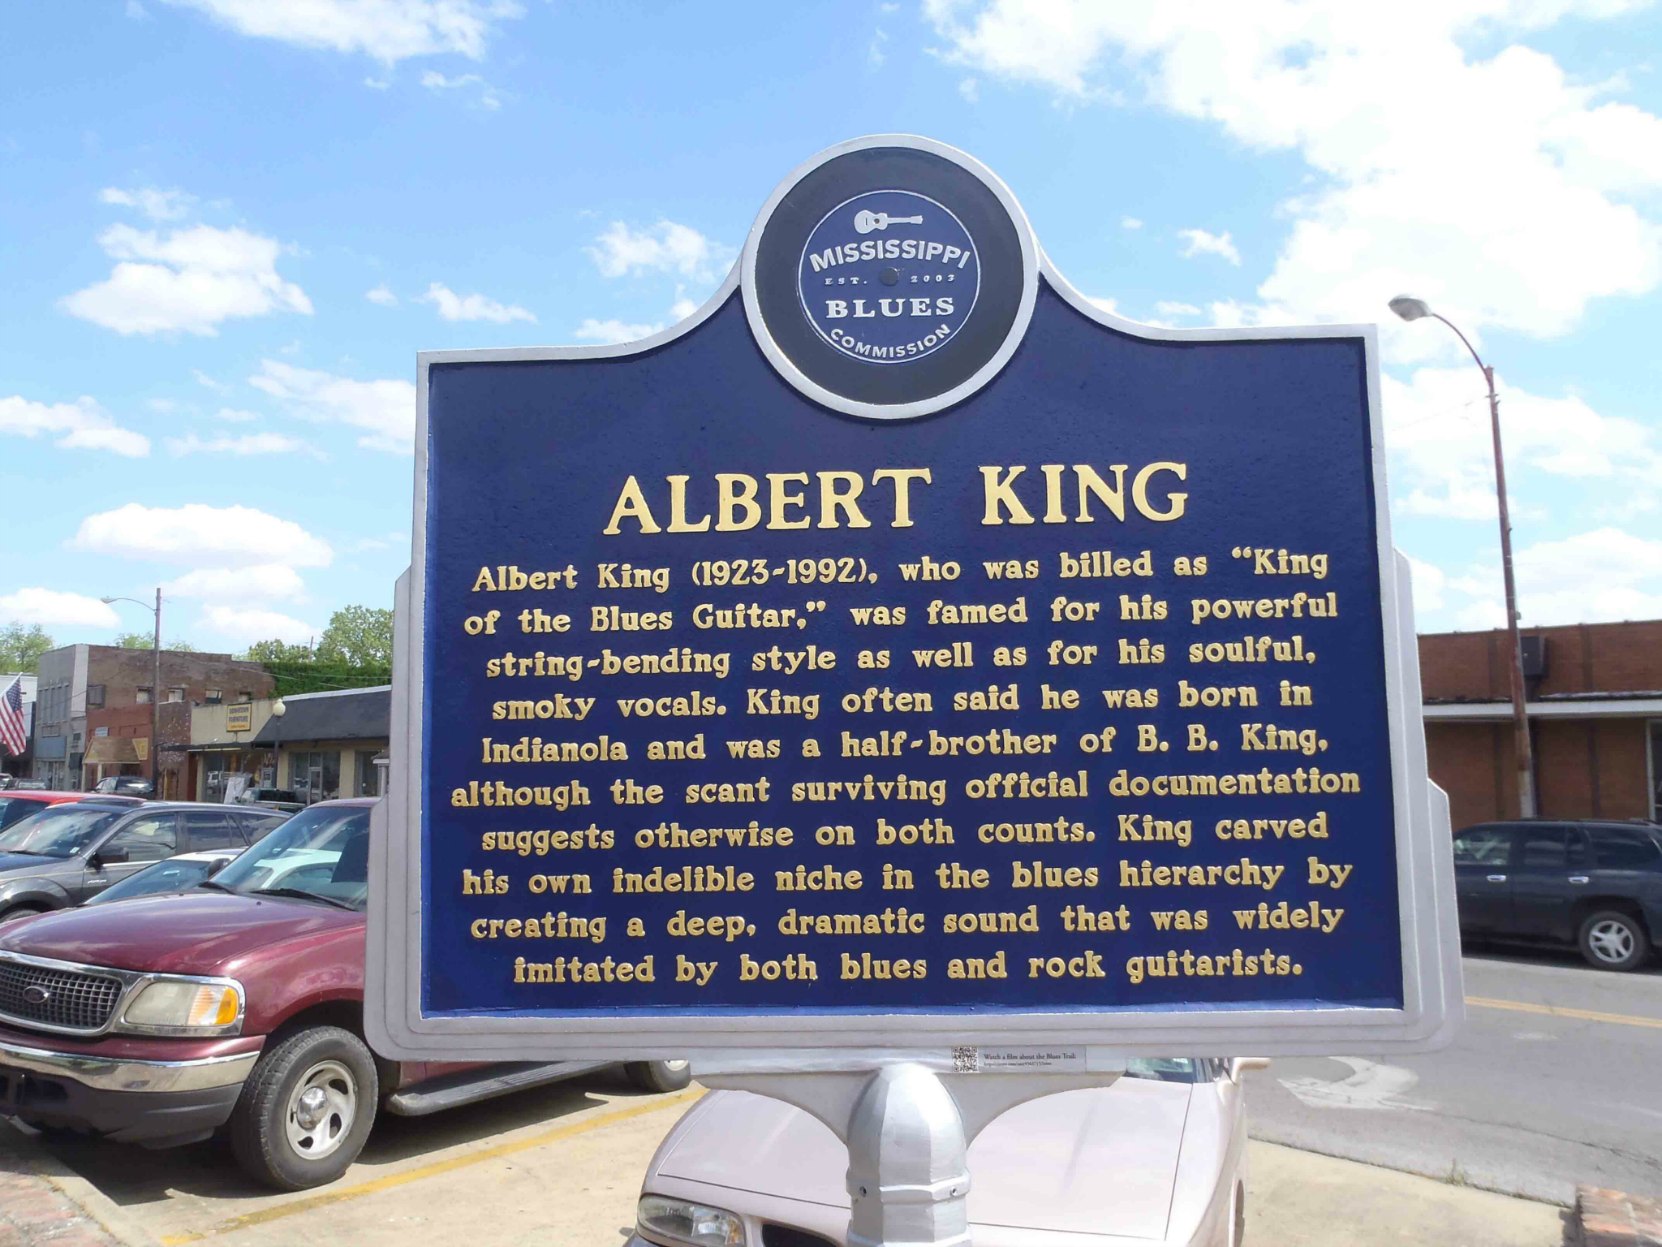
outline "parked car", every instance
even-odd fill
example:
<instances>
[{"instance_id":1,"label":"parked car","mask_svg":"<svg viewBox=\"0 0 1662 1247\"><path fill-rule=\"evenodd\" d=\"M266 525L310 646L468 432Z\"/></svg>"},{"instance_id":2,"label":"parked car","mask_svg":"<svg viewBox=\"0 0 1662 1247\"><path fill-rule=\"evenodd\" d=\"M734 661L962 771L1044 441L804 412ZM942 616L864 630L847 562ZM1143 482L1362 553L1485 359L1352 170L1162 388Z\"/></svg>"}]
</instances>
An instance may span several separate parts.
<instances>
[{"instance_id":1,"label":"parked car","mask_svg":"<svg viewBox=\"0 0 1662 1247\"><path fill-rule=\"evenodd\" d=\"M0 921L77 905L142 868L181 852L223 848L243 849L289 816L277 812L198 803L155 803L95 798L71 804L52 805L0 832Z\"/></svg>"},{"instance_id":2,"label":"parked car","mask_svg":"<svg viewBox=\"0 0 1662 1247\"><path fill-rule=\"evenodd\" d=\"M154 786L152 781L141 776L125 775L116 775L102 778L96 783L94 791L103 794L128 795L144 798L154 794Z\"/></svg>"},{"instance_id":3,"label":"parked car","mask_svg":"<svg viewBox=\"0 0 1662 1247\"><path fill-rule=\"evenodd\" d=\"M306 808L306 803L300 799L294 791L274 788L249 788L237 797L235 804L259 806L289 812L297 812Z\"/></svg>"},{"instance_id":4,"label":"parked car","mask_svg":"<svg viewBox=\"0 0 1662 1247\"><path fill-rule=\"evenodd\" d=\"M228 848L181 854L149 866L112 885L86 901L87 905L106 904L143 896L174 894L188 892L216 874L240 853L241 849Z\"/></svg>"},{"instance_id":5,"label":"parked car","mask_svg":"<svg viewBox=\"0 0 1662 1247\"><path fill-rule=\"evenodd\" d=\"M123 797L111 798L92 793L41 789L26 790L9 790L0 795L0 831L51 806L93 800L106 805L129 805L142 803L138 798Z\"/></svg>"},{"instance_id":6,"label":"parked car","mask_svg":"<svg viewBox=\"0 0 1662 1247\"><path fill-rule=\"evenodd\" d=\"M1058 1093L1015 1107L993 1121L970 1146L969 1218L975 1247L1033 1247L1066 1242L1070 1247L1239 1246L1245 1223L1244 1167L1246 1139L1240 1074L1263 1061L1175 1058L1129 1062L1126 1075L1109 1087ZM626 1247L683 1247L692 1242L747 1247L844 1247L850 1204L844 1146L821 1121L784 1102L742 1092L714 1092L701 1099L669 1133L650 1162L643 1182L635 1231Z\"/></svg>"},{"instance_id":7,"label":"parked car","mask_svg":"<svg viewBox=\"0 0 1662 1247\"><path fill-rule=\"evenodd\" d=\"M348 799L318 804L295 816L190 894L149 897L29 918L0 927L0 1112L30 1125L71 1129L155 1147L198 1141L223 1130L244 1171L269 1186L293 1191L332 1182L357 1158L379 1110L418 1116L570 1077L610 1064L593 1061L506 1065L399 1063L375 1056L363 1038L362 1016L370 799ZM687 1085L687 1062L659 1061L626 1065L631 1081L662 1092Z\"/></svg>"},{"instance_id":8,"label":"parked car","mask_svg":"<svg viewBox=\"0 0 1662 1247\"><path fill-rule=\"evenodd\" d=\"M1629 971L1644 963L1662 936L1662 826L1641 822L1538 820L1483 823L1463 829L1453 840L1462 936L1472 939L1576 946L1589 964L1601 969Z\"/></svg>"}]
</instances>

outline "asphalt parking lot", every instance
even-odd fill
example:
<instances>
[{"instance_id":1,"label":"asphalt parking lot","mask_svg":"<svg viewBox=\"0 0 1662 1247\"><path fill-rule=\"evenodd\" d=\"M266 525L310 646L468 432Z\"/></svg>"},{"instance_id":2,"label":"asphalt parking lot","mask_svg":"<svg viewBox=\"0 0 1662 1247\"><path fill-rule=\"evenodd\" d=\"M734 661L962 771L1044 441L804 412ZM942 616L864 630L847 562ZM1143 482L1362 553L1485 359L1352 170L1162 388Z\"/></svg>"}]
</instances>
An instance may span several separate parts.
<instances>
[{"instance_id":1,"label":"asphalt parking lot","mask_svg":"<svg viewBox=\"0 0 1662 1247\"><path fill-rule=\"evenodd\" d=\"M359 1160L338 1183L315 1191L280 1195L250 1185L221 1146L211 1143L159 1152L95 1143L50 1144L47 1151L92 1189L76 1191L125 1243L140 1247L211 1243L218 1247L258 1247L312 1243L365 1245L466 1242L470 1247L495 1247L531 1243L621 1243L619 1231L631 1225L640 1179L651 1153L678 1116L702 1093L697 1087L663 1097L633 1092L619 1077L597 1076L424 1118L383 1117ZM9 1147L27 1154L45 1145L8 1129L0 1139L0 1165Z\"/></svg>"},{"instance_id":2,"label":"asphalt parking lot","mask_svg":"<svg viewBox=\"0 0 1662 1247\"><path fill-rule=\"evenodd\" d=\"M622 1080L599 1076L426 1118L384 1118L357 1164L337 1184L311 1192L277 1195L250 1186L221 1148L209 1144L158 1153L91 1143L49 1143L0 1124L0 1169L14 1156L22 1169L43 1161L54 1182L126 1247L290 1247L295 1244L365 1247L465 1242L468 1247L519 1247L530 1244L620 1244L631 1224L641 1176L661 1137L702 1092L697 1086L664 1097L634 1093ZM1565 1241L1563 1209L1254 1141L1248 1160L1248 1242L1286 1247L1339 1247L1441 1241L1472 1247L1557 1247ZM58 1242L54 1234L20 1241L32 1247Z\"/></svg>"}]
</instances>

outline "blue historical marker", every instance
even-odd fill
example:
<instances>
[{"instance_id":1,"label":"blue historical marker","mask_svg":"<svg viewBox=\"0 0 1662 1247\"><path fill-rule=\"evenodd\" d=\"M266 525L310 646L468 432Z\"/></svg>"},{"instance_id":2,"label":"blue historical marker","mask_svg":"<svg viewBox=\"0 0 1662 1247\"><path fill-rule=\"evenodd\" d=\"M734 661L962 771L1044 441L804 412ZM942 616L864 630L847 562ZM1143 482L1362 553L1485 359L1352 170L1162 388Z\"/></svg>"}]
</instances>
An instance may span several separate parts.
<instances>
[{"instance_id":1,"label":"blue historical marker","mask_svg":"<svg viewBox=\"0 0 1662 1247\"><path fill-rule=\"evenodd\" d=\"M390 1055L673 1055L744 1048L1074 1043L1128 1052L1383 1051L1437 1043L1459 1004L1444 802L1426 780L1407 580L1389 545L1372 327L1233 331L1149 330L1099 311L1048 268L1010 191L974 160L929 140L883 137L835 147L788 178L761 212L736 273L697 315L652 339L617 347L431 353L421 356L415 562L401 589L393 796L382 811L372 890L371 1032Z\"/></svg>"}]
</instances>

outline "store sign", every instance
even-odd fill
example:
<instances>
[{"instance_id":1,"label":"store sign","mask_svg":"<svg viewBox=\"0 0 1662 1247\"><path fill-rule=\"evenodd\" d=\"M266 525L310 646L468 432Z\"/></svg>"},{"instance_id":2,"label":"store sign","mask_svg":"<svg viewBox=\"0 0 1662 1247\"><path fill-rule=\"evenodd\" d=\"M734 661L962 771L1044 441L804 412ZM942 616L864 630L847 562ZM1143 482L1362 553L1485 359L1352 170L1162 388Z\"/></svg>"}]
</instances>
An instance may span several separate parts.
<instances>
[{"instance_id":1,"label":"store sign","mask_svg":"<svg viewBox=\"0 0 1662 1247\"><path fill-rule=\"evenodd\" d=\"M252 731L253 708L251 703L230 704L225 708L226 722L226 730L229 734Z\"/></svg>"},{"instance_id":2,"label":"store sign","mask_svg":"<svg viewBox=\"0 0 1662 1247\"><path fill-rule=\"evenodd\" d=\"M1077 293L1045 261L1006 187L970 157L923 139L878 138L832 148L786 180L762 210L736 272L703 310L659 336L625 346L429 353L420 358L415 567L401 585L390 794L372 862L370 1029L385 1054L431 1057L663 1056L749 1049L979 1045L978 1052L1257 1053L1388 1051L1438 1043L1460 1006L1446 804L1426 779L1408 579L1388 540L1372 327L1163 331L1116 319Z\"/></svg>"}]
</instances>

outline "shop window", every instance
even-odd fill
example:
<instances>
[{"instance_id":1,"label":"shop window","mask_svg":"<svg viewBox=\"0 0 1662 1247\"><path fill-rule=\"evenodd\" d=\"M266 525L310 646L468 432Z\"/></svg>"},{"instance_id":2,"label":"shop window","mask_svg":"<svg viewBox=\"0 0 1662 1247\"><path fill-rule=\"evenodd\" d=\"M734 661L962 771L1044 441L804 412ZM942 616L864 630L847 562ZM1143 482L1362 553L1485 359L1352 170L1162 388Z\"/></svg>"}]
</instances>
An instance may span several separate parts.
<instances>
[{"instance_id":1,"label":"shop window","mask_svg":"<svg viewBox=\"0 0 1662 1247\"><path fill-rule=\"evenodd\" d=\"M138 686L135 691L135 699L137 704L149 704L152 700L152 688L148 686Z\"/></svg>"},{"instance_id":2,"label":"shop window","mask_svg":"<svg viewBox=\"0 0 1662 1247\"><path fill-rule=\"evenodd\" d=\"M204 690L204 700L209 704L217 704L223 701L222 690L214 688L209 688Z\"/></svg>"},{"instance_id":3,"label":"shop window","mask_svg":"<svg viewBox=\"0 0 1662 1247\"><path fill-rule=\"evenodd\" d=\"M185 687L170 687L167 691L167 702L172 703L182 702L185 699Z\"/></svg>"},{"instance_id":4,"label":"shop window","mask_svg":"<svg viewBox=\"0 0 1662 1247\"><path fill-rule=\"evenodd\" d=\"M105 704L106 686L102 684L88 684L86 692L86 704L88 708L102 708Z\"/></svg>"}]
</instances>

